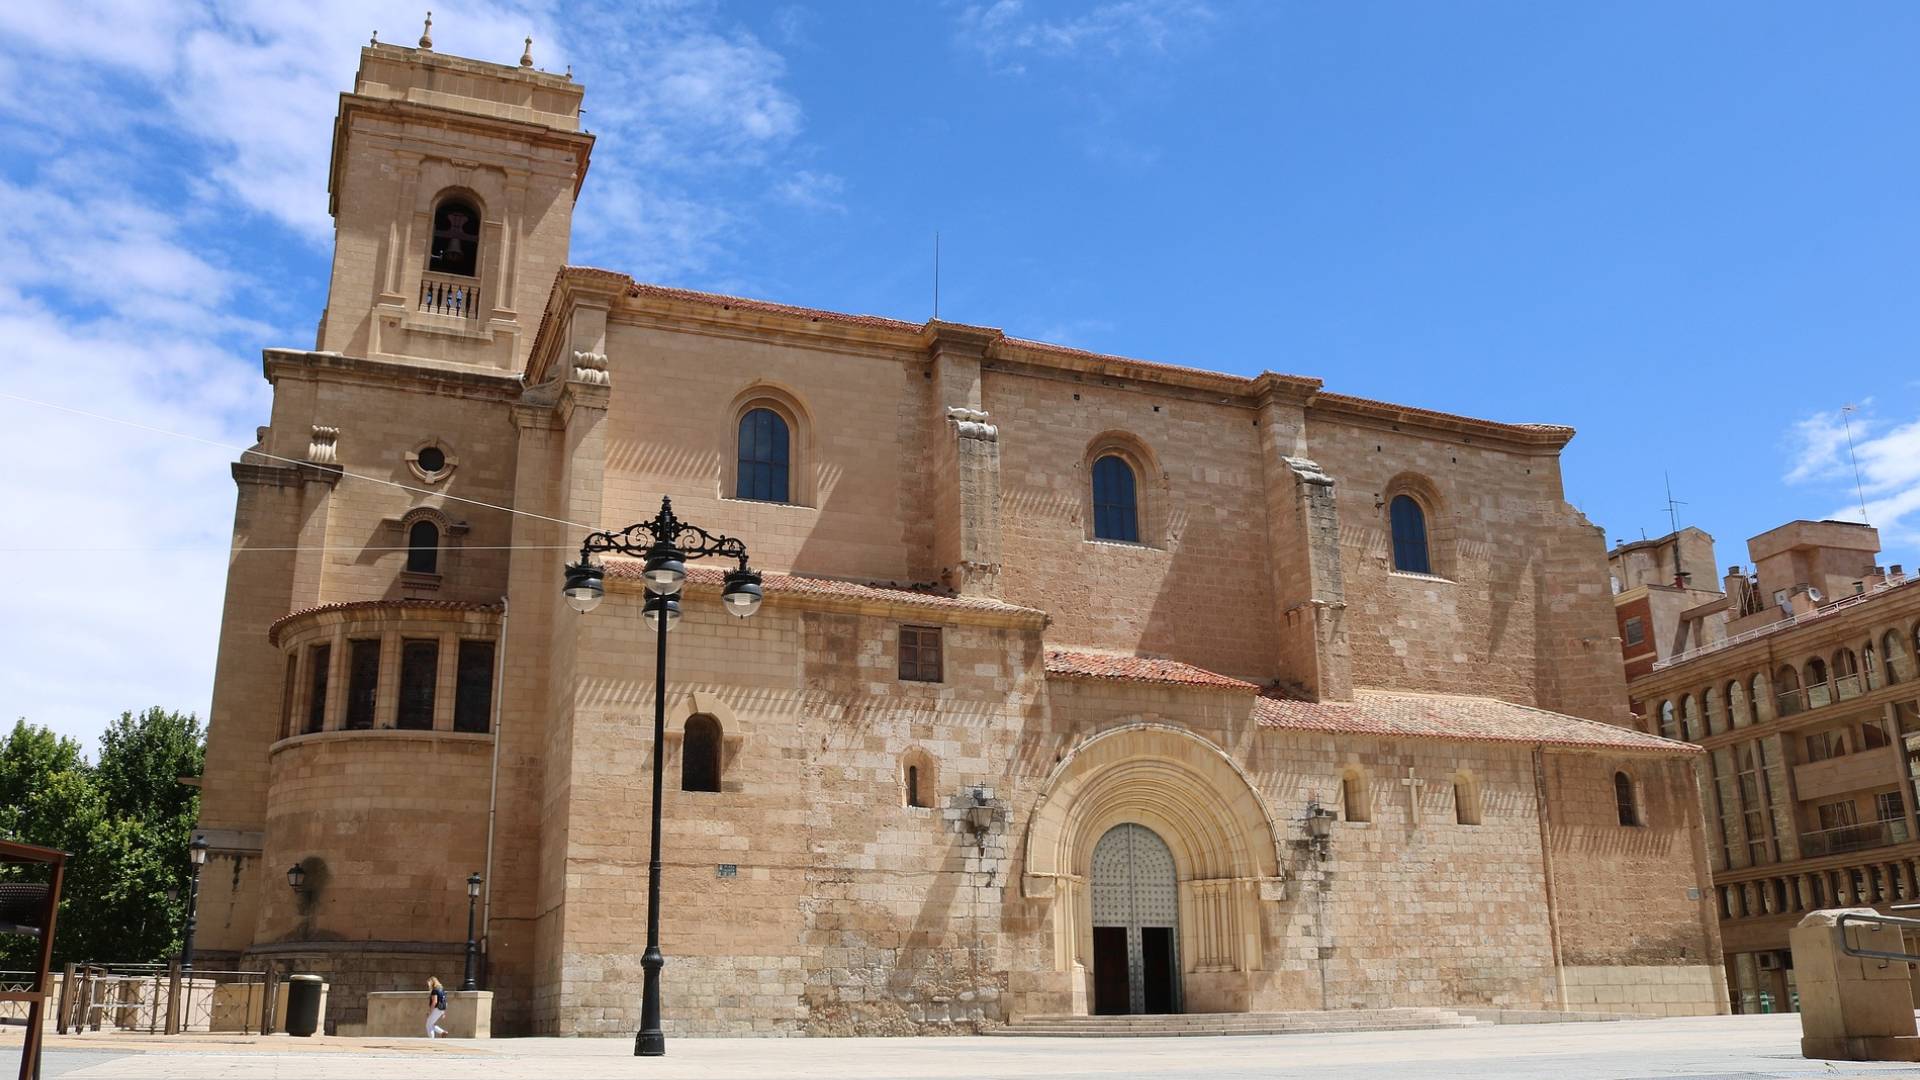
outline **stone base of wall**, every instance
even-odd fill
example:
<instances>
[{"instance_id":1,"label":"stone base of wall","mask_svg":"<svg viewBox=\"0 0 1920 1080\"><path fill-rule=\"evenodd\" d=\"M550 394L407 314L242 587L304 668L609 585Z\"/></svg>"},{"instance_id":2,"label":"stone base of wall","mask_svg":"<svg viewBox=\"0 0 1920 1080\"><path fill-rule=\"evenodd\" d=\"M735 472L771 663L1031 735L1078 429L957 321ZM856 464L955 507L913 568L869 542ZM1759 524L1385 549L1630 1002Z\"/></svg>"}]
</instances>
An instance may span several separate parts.
<instances>
[{"instance_id":1,"label":"stone base of wall","mask_svg":"<svg viewBox=\"0 0 1920 1080\"><path fill-rule=\"evenodd\" d=\"M1644 1016L1725 1015L1730 1012L1725 975L1722 965L1691 965L1569 966L1563 969L1567 997L1566 1006L1570 1011Z\"/></svg>"},{"instance_id":2,"label":"stone base of wall","mask_svg":"<svg viewBox=\"0 0 1920 1080\"><path fill-rule=\"evenodd\" d=\"M391 991L416 991L424 997L427 977L438 977L443 984L459 986L464 970L464 950L447 946L428 951L341 948L335 943L322 943L331 947L308 954L295 954L281 948L248 957L246 966L258 969L270 960L281 966L279 1006L275 1014L283 1018L287 974L319 974L329 986L323 1002L322 1034L337 1034L342 1026L358 1030L367 1021L366 1006L368 994Z\"/></svg>"}]
</instances>

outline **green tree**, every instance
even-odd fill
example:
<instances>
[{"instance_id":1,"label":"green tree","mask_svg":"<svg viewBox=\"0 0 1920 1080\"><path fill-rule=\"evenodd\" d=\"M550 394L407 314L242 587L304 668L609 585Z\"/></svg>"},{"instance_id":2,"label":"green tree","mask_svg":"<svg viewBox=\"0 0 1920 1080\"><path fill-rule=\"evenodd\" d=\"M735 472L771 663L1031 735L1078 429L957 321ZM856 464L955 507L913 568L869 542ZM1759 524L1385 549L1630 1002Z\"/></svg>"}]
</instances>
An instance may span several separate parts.
<instances>
[{"instance_id":1,"label":"green tree","mask_svg":"<svg viewBox=\"0 0 1920 1080\"><path fill-rule=\"evenodd\" d=\"M102 737L99 763L87 763L75 742L21 721L0 749L0 834L69 852L55 944L55 963L83 960L122 962L162 960L178 950L190 873L188 847L197 814L197 790L178 781L200 775L205 737L196 716L154 708L139 714L123 713ZM32 950L25 938L0 938L0 969L25 967Z\"/></svg>"}]
</instances>

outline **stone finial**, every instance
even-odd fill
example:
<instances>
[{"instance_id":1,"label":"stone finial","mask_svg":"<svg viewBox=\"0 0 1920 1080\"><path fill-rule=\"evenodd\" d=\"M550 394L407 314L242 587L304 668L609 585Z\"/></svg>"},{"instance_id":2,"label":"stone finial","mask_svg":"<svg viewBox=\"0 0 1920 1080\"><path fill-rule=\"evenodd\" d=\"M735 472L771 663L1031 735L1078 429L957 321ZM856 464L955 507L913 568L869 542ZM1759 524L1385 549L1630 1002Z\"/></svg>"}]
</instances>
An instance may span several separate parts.
<instances>
[{"instance_id":1,"label":"stone finial","mask_svg":"<svg viewBox=\"0 0 1920 1080\"><path fill-rule=\"evenodd\" d=\"M337 465L336 445L339 432L337 427L313 425L307 459L310 463L322 465Z\"/></svg>"},{"instance_id":2,"label":"stone finial","mask_svg":"<svg viewBox=\"0 0 1920 1080\"><path fill-rule=\"evenodd\" d=\"M369 44L370 47L378 45L378 31L376 30L371 33Z\"/></svg>"},{"instance_id":3,"label":"stone finial","mask_svg":"<svg viewBox=\"0 0 1920 1080\"><path fill-rule=\"evenodd\" d=\"M432 24L431 11L427 11L422 35L419 40L418 47L424 51L430 51L434 48L431 36L431 28Z\"/></svg>"},{"instance_id":4,"label":"stone finial","mask_svg":"<svg viewBox=\"0 0 1920 1080\"><path fill-rule=\"evenodd\" d=\"M533 60L531 56L531 44L532 40L529 35L525 40L525 47L522 55L519 60L519 66L523 68L531 68L533 65Z\"/></svg>"},{"instance_id":5,"label":"stone finial","mask_svg":"<svg viewBox=\"0 0 1920 1080\"><path fill-rule=\"evenodd\" d=\"M610 385L607 357L603 354L594 352L574 352L573 357L573 368L572 381L598 385Z\"/></svg>"}]
</instances>

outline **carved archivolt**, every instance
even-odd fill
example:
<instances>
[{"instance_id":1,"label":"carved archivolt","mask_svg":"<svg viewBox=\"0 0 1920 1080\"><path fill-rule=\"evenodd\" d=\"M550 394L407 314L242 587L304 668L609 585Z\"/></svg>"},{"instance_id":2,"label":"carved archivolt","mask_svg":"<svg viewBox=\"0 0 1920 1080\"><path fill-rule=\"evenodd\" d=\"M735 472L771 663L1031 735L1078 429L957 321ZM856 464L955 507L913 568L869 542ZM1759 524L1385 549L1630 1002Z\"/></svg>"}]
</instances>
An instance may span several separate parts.
<instances>
[{"instance_id":1,"label":"carved archivolt","mask_svg":"<svg viewBox=\"0 0 1920 1080\"><path fill-rule=\"evenodd\" d=\"M1262 900L1283 897L1280 843L1270 812L1242 769L1217 746L1184 729L1163 724L1138 723L1105 731L1083 742L1056 769L1028 824L1022 882L1025 897L1051 901L1056 971L1089 963L1092 949L1090 877L1093 849L1110 828L1127 822L1145 826L1165 841L1175 860L1180 891L1180 955L1186 970L1247 971L1261 967Z\"/></svg>"}]
</instances>

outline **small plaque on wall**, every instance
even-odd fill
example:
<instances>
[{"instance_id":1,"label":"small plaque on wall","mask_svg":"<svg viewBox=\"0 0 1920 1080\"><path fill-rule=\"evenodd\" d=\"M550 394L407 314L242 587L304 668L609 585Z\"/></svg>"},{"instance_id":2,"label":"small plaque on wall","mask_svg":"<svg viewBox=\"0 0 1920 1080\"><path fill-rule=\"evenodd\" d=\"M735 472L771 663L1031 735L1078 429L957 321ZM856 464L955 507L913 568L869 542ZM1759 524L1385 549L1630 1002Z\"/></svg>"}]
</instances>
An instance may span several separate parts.
<instances>
[{"instance_id":1,"label":"small plaque on wall","mask_svg":"<svg viewBox=\"0 0 1920 1080\"><path fill-rule=\"evenodd\" d=\"M718 864L717 869L717 877L722 878L733 878L737 877L738 869L737 864Z\"/></svg>"}]
</instances>

